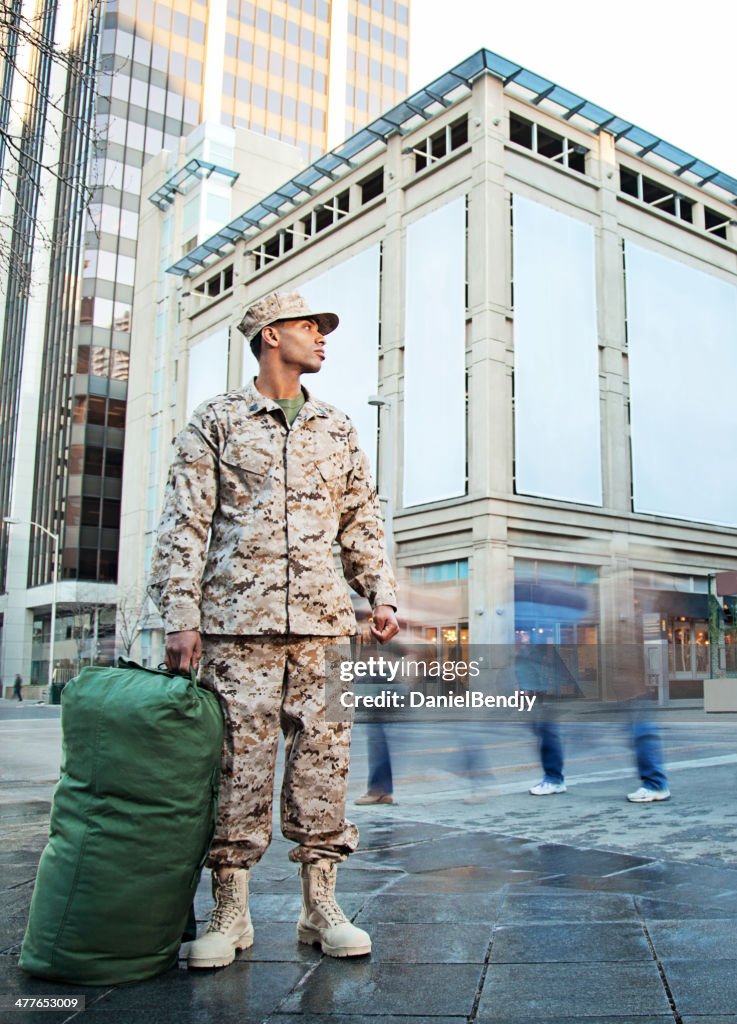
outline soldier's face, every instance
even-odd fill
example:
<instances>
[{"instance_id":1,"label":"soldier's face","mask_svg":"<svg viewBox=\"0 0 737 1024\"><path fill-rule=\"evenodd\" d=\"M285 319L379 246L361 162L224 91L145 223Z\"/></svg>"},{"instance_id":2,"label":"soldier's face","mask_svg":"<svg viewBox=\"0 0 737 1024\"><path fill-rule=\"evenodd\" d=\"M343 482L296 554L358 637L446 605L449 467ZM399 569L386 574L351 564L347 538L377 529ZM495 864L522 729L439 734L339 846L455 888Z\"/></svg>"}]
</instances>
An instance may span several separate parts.
<instances>
[{"instance_id":1,"label":"soldier's face","mask_svg":"<svg viewBox=\"0 0 737 1024\"><path fill-rule=\"evenodd\" d=\"M325 358L325 340L314 319L280 321L273 325L278 340L277 347L283 365L298 368L300 373L314 373L319 371Z\"/></svg>"}]
</instances>

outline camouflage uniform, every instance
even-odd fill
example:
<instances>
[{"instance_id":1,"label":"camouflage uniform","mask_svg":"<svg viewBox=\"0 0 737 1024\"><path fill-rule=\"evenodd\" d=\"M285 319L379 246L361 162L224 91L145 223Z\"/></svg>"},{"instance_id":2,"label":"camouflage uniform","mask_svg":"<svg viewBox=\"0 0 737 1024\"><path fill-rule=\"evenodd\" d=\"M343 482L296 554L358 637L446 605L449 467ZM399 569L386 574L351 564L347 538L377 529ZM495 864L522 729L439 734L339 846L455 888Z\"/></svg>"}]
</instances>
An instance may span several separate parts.
<instances>
[{"instance_id":1,"label":"camouflage uniform","mask_svg":"<svg viewBox=\"0 0 737 1024\"><path fill-rule=\"evenodd\" d=\"M287 738L287 757L282 798L282 831L301 845L290 854L294 860L343 859L357 844L357 829L343 818L351 725L325 722L323 652L330 639L355 633L355 619L347 589L335 569L331 545L337 540L346 581L373 605L396 605L393 575L384 555L383 528L365 454L359 448L356 433L347 415L309 396L290 429L281 408L250 385L200 405L186 428L177 436L148 590L161 611L166 631L199 630L203 633L202 681L222 696L227 722L219 819L209 865L252 866L262 854L270 839L271 796L279 726Z\"/></svg>"}]
</instances>

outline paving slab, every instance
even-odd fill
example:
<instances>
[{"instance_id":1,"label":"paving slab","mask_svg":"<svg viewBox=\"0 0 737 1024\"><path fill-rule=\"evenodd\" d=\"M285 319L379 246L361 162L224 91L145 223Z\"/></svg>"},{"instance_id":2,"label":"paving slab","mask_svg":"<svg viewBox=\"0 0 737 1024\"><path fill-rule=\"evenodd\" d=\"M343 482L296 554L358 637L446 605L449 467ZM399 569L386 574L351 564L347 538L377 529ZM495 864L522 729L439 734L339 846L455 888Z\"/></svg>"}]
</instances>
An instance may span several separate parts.
<instances>
[{"instance_id":1,"label":"paving slab","mask_svg":"<svg viewBox=\"0 0 737 1024\"><path fill-rule=\"evenodd\" d=\"M345 1024L411 1024L415 1022L427 1023L429 1018L425 1015L377 1015L360 1013L347 1015L321 1014L310 1014L308 1018L301 1018L295 1015L278 1013L268 1018L268 1024L299 1024L300 1019L311 1024L336 1024L340 1021L345 1021ZM467 1014L453 1016L431 1016L431 1024L467 1024Z\"/></svg>"},{"instance_id":2,"label":"paving slab","mask_svg":"<svg viewBox=\"0 0 737 1024\"><path fill-rule=\"evenodd\" d=\"M717 960L737 960L737 931L734 920L702 920L695 919L686 921L664 920L648 923L648 931L658 958Z\"/></svg>"},{"instance_id":3,"label":"paving slab","mask_svg":"<svg viewBox=\"0 0 737 1024\"><path fill-rule=\"evenodd\" d=\"M699 959L680 960L665 958L663 964L668 983L672 992L676 1007L680 1014L703 1015L734 1014L737 1007L737 960L733 959L711 960L705 963Z\"/></svg>"},{"instance_id":4,"label":"paving slab","mask_svg":"<svg viewBox=\"0 0 737 1024\"><path fill-rule=\"evenodd\" d=\"M551 890L540 892L512 892L505 897L499 915L499 923L530 922L548 923L552 921L577 923L582 922L635 920L639 918L633 898L624 894L565 892Z\"/></svg>"},{"instance_id":5,"label":"paving slab","mask_svg":"<svg viewBox=\"0 0 737 1024\"><path fill-rule=\"evenodd\" d=\"M731 906L725 903L713 903L709 901L691 902L668 900L658 898L634 896L634 901L638 914L646 920L664 920L705 919L712 920L737 918L737 914Z\"/></svg>"},{"instance_id":6,"label":"paving slab","mask_svg":"<svg viewBox=\"0 0 737 1024\"><path fill-rule=\"evenodd\" d=\"M391 885L390 894L435 893L441 894L458 893L486 893L506 886L541 881L540 873L534 871L518 870L512 867L506 868L467 867L463 866L415 874L407 874L403 872L392 872L396 876Z\"/></svg>"},{"instance_id":7,"label":"paving slab","mask_svg":"<svg viewBox=\"0 0 737 1024\"><path fill-rule=\"evenodd\" d=\"M356 923L365 926L376 921L405 923L426 922L430 924L459 921L489 923L494 921L498 913L502 897L498 894L460 894L450 893L440 900L434 895L420 894L381 895L368 900L356 919Z\"/></svg>"},{"instance_id":8,"label":"paving slab","mask_svg":"<svg viewBox=\"0 0 737 1024\"><path fill-rule=\"evenodd\" d=\"M236 1013L247 1019L266 1015L275 1010L311 969L308 964L276 963L236 963L225 969L192 971L175 968L156 978L143 982L118 986L95 1004L95 1009L109 1014L110 1022L126 1020L125 1013L145 1010L154 1021L158 1017L171 1021L178 1021L181 1013L199 1014L199 1020L217 1022Z\"/></svg>"},{"instance_id":9,"label":"paving slab","mask_svg":"<svg viewBox=\"0 0 737 1024\"><path fill-rule=\"evenodd\" d=\"M418 923L414 924L379 922L370 924L369 930L372 940L371 963L406 963L429 964L454 963L483 964L488 953L492 932L491 924L462 922L458 923L444 921L436 927Z\"/></svg>"},{"instance_id":10,"label":"paving slab","mask_svg":"<svg viewBox=\"0 0 737 1024\"><path fill-rule=\"evenodd\" d=\"M600 924L549 924L501 925L494 929L490 962L511 964L530 963L546 963L550 964L652 960L652 954L643 928L640 924L627 922Z\"/></svg>"},{"instance_id":11,"label":"paving slab","mask_svg":"<svg viewBox=\"0 0 737 1024\"><path fill-rule=\"evenodd\" d=\"M423 1017L431 1020L436 1017L469 1015L479 988L482 969L479 965L457 965L375 964L369 961L338 962L326 959L280 1007L280 1012L303 1013L311 1023L314 1013L338 1015L365 1014L368 1008L376 1016L391 1014Z\"/></svg>"},{"instance_id":12,"label":"paving slab","mask_svg":"<svg viewBox=\"0 0 737 1024\"><path fill-rule=\"evenodd\" d=\"M653 1016L649 1015L605 1016L566 1016L524 1017L524 1024L674 1024L673 1014ZM475 1024L521 1024L519 1017L479 1016L475 1020ZM722 1018L718 1022L712 1017L713 1024L721 1024ZM690 1024L695 1024L696 1020L702 1020L702 1018L695 1018ZM684 1019L683 1024L688 1024Z\"/></svg>"},{"instance_id":13,"label":"paving slab","mask_svg":"<svg viewBox=\"0 0 737 1024\"><path fill-rule=\"evenodd\" d=\"M488 969L478 1010L478 1017L495 1019L507 1017L520 1023L533 1016L549 1020L557 1016L570 1018L651 1015L668 1015L670 1007L656 964L652 963L557 964L553 971L547 964L491 964Z\"/></svg>"}]
</instances>

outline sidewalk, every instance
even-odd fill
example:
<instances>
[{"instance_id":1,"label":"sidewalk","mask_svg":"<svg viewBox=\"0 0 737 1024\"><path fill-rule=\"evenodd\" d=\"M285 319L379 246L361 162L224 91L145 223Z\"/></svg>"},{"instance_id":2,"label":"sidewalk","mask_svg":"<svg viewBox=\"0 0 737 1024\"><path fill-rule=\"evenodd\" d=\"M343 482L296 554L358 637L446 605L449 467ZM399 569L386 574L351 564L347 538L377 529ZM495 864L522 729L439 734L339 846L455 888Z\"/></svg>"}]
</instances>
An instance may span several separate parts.
<instances>
[{"instance_id":1,"label":"sidewalk","mask_svg":"<svg viewBox=\"0 0 737 1024\"><path fill-rule=\"evenodd\" d=\"M412 1024L656 1024L737 1024L737 809L733 798L737 760L734 720L671 710L662 715L673 800L655 805L630 805L623 796L636 782L626 729L567 726L567 795L530 798L525 789L540 776L529 729L474 727L462 739L446 729L394 729L398 805L349 808L361 831L361 849L339 871L338 894L347 913L370 931L375 945L370 958L335 961L295 941L299 883L286 843L278 837L251 877L256 944L225 971L189 973L184 966L149 982L112 989L90 989L32 980L16 967L37 861L46 839L50 795L58 764L59 736L58 708L18 717L6 708L0 743L0 996L7 1007L11 996L85 993L88 1008L81 1014L0 1010L0 1022L96 1020L111 1024L221 1024ZM494 771L482 772L475 791L457 771L467 744L478 746ZM365 736L355 729L350 801L362 791L367 773ZM210 909L209 881L203 878L196 914L204 922Z\"/></svg>"},{"instance_id":2,"label":"sidewalk","mask_svg":"<svg viewBox=\"0 0 737 1024\"><path fill-rule=\"evenodd\" d=\"M13 802L0 808L2 828L0 914L0 991L7 997L85 992L88 1009L76 1016L48 1011L0 1014L3 1022L101 1021L118 1024L258 1024L411 1024L467 1024L737 1024L737 866L723 866L716 857L677 862L649 853L612 851L509 834L515 806L543 817L587 813L589 831L612 817L612 811L644 828L658 821L659 845L666 848L668 830L687 832L692 825L686 802L633 807L622 802L619 783L604 789L608 798L591 802L592 793L602 794L602 783L584 785L562 798L521 801L520 796L493 798L478 809L451 805L354 808L362 833L361 850L340 870L338 890L345 911L373 935L372 957L335 961L297 943L294 932L299 908L297 869L287 860L288 844L277 837L253 875L252 906L257 941L230 969L189 973L183 965L152 981L107 990L31 980L16 967L37 860L45 840L48 802ZM699 772L702 785L720 785L722 816L735 822L733 766L720 765ZM197 906L198 919L206 919L210 904L208 880L202 879ZM493 826L504 818L503 833Z\"/></svg>"}]
</instances>

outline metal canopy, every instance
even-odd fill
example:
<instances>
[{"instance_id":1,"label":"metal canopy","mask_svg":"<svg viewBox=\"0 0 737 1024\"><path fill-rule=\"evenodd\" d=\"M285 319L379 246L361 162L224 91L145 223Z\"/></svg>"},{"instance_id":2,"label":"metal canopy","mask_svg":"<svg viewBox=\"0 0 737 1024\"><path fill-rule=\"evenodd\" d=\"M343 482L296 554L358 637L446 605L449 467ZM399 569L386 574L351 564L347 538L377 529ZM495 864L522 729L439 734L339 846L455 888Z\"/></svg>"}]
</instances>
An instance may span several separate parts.
<instances>
[{"instance_id":1,"label":"metal canopy","mask_svg":"<svg viewBox=\"0 0 737 1024\"><path fill-rule=\"evenodd\" d=\"M337 179L355 166L353 158L387 142L393 135L401 135L451 105L449 97L460 88L470 91L474 80L485 73L502 80L504 87L513 93L521 92L525 99L587 130L595 132L606 131L632 145L634 155L641 153L650 158L654 156L668 164L672 173L688 177L697 188L709 183L727 193L731 202L737 204L737 180L654 135L515 63L486 49L477 52L385 113L296 175L205 242L195 248L168 269L171 274L184 275L204 267L212 254L250 231L256 232L285 211L312 196L317 188Z\"/></svg>"},{"instance_id":2,"label":"metal canopy","mask_svg":"<svg viewBox=\"0 0 737 1024\"><path fill-rule=\"evenodd\" d=\"M210 177L214 173L230 179L231 187L239 177L239 173L232 170L198 158L192 158L184 166L180 168L153 193L147 198L160 209L164 210L173 203L175 195L180 194L186 191L185 187L193 178L199 180Z\"/></svg>"}]
</instances>

